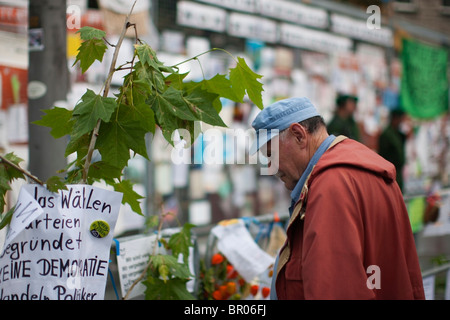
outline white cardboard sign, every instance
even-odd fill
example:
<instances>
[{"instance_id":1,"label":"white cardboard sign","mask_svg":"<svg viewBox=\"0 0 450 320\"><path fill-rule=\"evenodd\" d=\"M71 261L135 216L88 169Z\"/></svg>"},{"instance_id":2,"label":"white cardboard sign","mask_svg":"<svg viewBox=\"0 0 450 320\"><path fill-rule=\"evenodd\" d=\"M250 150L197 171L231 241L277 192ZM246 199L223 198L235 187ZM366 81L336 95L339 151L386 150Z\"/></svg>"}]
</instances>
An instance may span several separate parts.
<instances>
[{"instance_id":1,"label":"white cardboard sign","mask_svg":"<svg viewBox=\"0 0 450 320\"><path fill-rule=\"evenodd\" d=\"M103 300L108 270L110 250L114 232L123 194L88 185L67 185L68 190L62 190L58 193L52 193L42 186L29 184L22 187L0 257L0 300Z\"/></svg>"}]
</instances>

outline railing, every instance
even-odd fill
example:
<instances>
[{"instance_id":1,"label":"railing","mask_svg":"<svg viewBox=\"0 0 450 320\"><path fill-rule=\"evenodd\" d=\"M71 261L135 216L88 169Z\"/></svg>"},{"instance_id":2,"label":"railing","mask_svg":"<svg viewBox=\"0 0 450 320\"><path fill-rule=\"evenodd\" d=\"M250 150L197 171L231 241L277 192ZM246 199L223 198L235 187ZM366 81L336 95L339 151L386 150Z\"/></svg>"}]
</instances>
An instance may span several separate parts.
<instances>
[{"instance_id":1,"label":"railing","mask_svg":"<svg viewBox=\"0 0 450 320\"><path fill-rule=\"evenodd\" d=\"M450 263L447 263L422 272L423 283L424 285L425 295L427 300L450 300ZM437 284L436 281L439 275L443 276L445 280L441 283ZM445 285L442 287L446 288L443 291L441 287L444 283ZM440 277L439 280L443 280Z\"/></svg>"}]
</instances>

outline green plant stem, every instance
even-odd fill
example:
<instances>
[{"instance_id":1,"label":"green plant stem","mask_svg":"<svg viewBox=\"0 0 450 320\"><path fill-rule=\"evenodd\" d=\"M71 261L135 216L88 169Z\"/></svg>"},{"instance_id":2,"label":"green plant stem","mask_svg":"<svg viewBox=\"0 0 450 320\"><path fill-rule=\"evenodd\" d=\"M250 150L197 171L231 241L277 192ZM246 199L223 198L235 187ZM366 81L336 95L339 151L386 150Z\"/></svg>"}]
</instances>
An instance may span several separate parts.
<instances>
[{"instance_id":1,"label":"green plant stem","mask_svg":"<svg viewBox=\"0 0 450 320\"><path fill-rule=\"evenodd\" d=\"M234 58L232 54L226 50L221 48L212 48L195 56L183 61L171 66L171 68L174 68L178 66L193 60L196 60L201 56L214 51L222 51L228 54L229 55L238 63L238 61Z\"/></svg>"},{"instance_id":2,"label":"green plant stem","mask_svg":"<svg viewBox=\"0 0 450 320\"><path fill-rule=\"evenodd\" d=\"M0 155L0 159L7 164L15 169L19 171L37 183L43 186L44 184L43 182L36 177L19 166L10 161L4 157Z\"/></svg>"},{"instance_id":3,"label":"green plant stem","mask_svg":"<svg viewBox=\"0 0 450 320\"><path fill-rule=\"evenodd\" d=\"M130 11L126 17L122 31L118 41L116 45L109 71L108 76L105 82L103 94L103 97L107 97L109 92L110 87L113 75L116 70L115 67L121 45L124 38L127 30L130 25L129 23L129 19L133 10L137 0L135 0L130 10ZM93 154L101 123L101 119L99 119L96 124L95 128L93 130L86 158L84 168L83 166L82 179L83 183L86 183L90 164L92 159Z\"/></svg>"}]
</instances>

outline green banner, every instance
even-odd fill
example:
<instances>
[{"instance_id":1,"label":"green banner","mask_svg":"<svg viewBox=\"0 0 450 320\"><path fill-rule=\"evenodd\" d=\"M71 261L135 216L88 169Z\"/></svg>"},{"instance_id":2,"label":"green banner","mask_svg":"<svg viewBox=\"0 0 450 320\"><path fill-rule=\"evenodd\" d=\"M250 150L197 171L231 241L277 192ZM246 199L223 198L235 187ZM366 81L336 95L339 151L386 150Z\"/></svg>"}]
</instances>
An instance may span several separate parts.
<instances>
[{"instance_id":1,"label":"green banner","mask_svg":"<svg viewBox=\"0 0 450 320\"><path fill-rule=\"evenodd\" d=\"M410 40L403 39L402 66L401 91L401 105L406 112L413 117L423 119L436 117L448 110L448 95L449 85L447 73L448 52L444 49L434 47Z\"/></svg>"}]
</instances>

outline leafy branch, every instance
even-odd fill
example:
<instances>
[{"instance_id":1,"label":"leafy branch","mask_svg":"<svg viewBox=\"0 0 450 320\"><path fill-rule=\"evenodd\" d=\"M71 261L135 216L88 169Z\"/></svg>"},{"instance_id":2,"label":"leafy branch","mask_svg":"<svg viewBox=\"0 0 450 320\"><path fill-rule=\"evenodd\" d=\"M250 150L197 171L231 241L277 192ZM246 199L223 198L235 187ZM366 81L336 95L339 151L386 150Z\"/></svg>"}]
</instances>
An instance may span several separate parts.
<instances>
[{"instance_id":1,"label":"leafy branch","mask_svg":"<svg viewBox=\"0 0 450 320\"><path fill-rule=\"evenodd\" d=\"M12 180L27 177L53 191L66 188L67 184L91 184L101 180L123 194L122 203L130 205L131 209L142 216L140 201L143 197L134 191L132 182L123 178L123 172L132 156L139 155L148 160L146 136L155 132L158 127L167 141L173 145L172 134L179 129L187 130L190 134L192 144L196 138L198 123L206 123L213 126L226 126L219 114L222 108L221 98L243 103L245 95L262 110L262 84L258 81L262 76L255 73L250 69L243 58L236 57L234 67L229 68L228 74L216 74L213 78L199 81L185 81L187 73L180 74L178 66L192 60L197 60L200 55L219 50L231 55L224 49L215 48L173 66L168 66L159 60L154 49L136 37L133 56L130 62L116 67L117 57L127 29L136 26L128 23L134 4L126 18L117 44L113 45L107 40L105 32L92 27L83 27L78 32L82 40L74 65L78 65L84 74L95 61L102 62L108 46L115 48L102 94L87 89L73 109L54 107L43 111L44 116L32 123L51 128L50 133L55 139L69 137L64 156L75 155L75 159L60 171L65 178L55 176L43 182L18 166L21 159L11 154L0 157L0 205L3 211L6 204L5 197ZM148 266L139 279L147 286L146 299L193 299L192 295L186 290L186 283L192 275L187 267L192 225L186 224L166 242L160 237L161 223L157 237L171 254L154 254L150 257ZM117 92L110 96L111 82L114 72L125 69L129 70ZM7 225L13 210L9 210L0 223L0 227ZM183 256L183 263L178 262L179 255Z\"/></svg>"},{"instance_id":2,"label":"leafy branch","mask_svg":"<svg viewBox=\"0 0 450 320\"><path fill-rule=\"evenodd\" d=\"M115 65L118 57L119 51L127 30L130 25L129 20L131 14L134 8L136 1L135 1L132 6L131 10L125 19L125 24L117 43L115 46L115 49L107 78L104 86L103 97L105 99L108 95L112 79L115 72ZM83 170L82 178L84 183L88 182L87 181L88 170L91 162L98 134L102 119L99 117L93 131L88 149L88 151ZM92 40L87 37L87 41ZM102 33L102 39L104 36ZM104 51L102 55L103 58ZM78 56L76 62L78 60Z\"/></svg>"}]
</instances>

